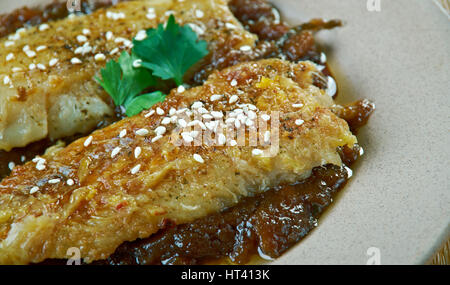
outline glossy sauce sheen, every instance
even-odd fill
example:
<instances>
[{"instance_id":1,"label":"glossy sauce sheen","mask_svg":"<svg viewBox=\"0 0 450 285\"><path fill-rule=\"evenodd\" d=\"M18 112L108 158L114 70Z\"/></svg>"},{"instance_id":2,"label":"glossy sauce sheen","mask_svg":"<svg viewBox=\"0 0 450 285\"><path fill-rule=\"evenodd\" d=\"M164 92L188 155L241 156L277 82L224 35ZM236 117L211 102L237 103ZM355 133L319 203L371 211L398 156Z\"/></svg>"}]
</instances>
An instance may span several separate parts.
<instances>
[{"instance_id":1,"label":"glossy sauce sheen","mask_svg":"<svg viewBox=\"0 0 450 285\"><path fill-rule=\"evenodd\" d=\"M332 201L337 192L345 185L348 179L346 168L329 165L314 169L310 177L293 185L282 186L268 191L256 197L246 198L236 206L219 213L202 218L190 224L176 225L167 219L165 229L148 238L122 244L107 260L98 261L93 264L200 264L228 257L234 263L247 263L256 253L273 258L277 257L299 241L312 229L317 225L317 220L322 212ZM273 7L264 0L232 0L229 5L236 17L245 25L248 30L258 35L260 39L258 46L259 51L247 60L274 57L281 57L293 61L310 60L320 64L320 53L315 43L313 33L321 29L333 28L340 25L339 21L324 22L316 19L293 30L277 19ZM25 24L35 25L67 16L65 5L54 3L42 9L22 8L0 18L2 25L0 36L7 35ZM374 110L374 105L364 99L351 105L334 110L338 115L346 120L354 132L364 125ZM25 148L8 152L0 152L0 179L8 174L7 164L11 161L21 165L24 154L27 160L42 152L54 142L42 141ZM223 43L222 56L212 60L210 65L203 67L204 72L199 72L193 79L192 85L201 84L210 70L223 68L237 63L243 59L226 56L226 50L231 48L232 43ZM359 145L352 149L347 148L341 149L341 156L345 165L350 166L360 155ZM110 5L110 1L104 0L93 6L84 1L82 6L85 12ZM41 264L54 264L65 263L61 260L47 260ZM316 84L323 89L325 83L319 79ZM326 67L323 74L330 75L330 71ZM117 119L121 117L118 111Z\"/></svg>"}]
</instances>

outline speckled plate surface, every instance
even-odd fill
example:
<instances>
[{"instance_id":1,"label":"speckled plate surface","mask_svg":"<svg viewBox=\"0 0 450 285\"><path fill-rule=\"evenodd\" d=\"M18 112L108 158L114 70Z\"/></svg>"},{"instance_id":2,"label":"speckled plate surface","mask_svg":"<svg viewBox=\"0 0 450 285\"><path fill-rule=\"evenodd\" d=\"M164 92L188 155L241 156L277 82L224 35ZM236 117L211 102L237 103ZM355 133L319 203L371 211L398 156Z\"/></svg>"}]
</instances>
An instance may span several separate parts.
<instances>
[{"instance_id":1,"label":"speckled plate surface","mask_svg":"<svg viewBox=\"0 0 450 285\"><path fill-rule=\"evenodd\" d=\"M367 0L272 0L281 10L287 20L294 25L315 17L344 19L346 26L338 30L321 32L319 38L327 53L330 65L335 74L340 90L339 102L347 102L361 98L368 98L376 102L377 109L369 123L358 135L361 144L365 150L365 155L355 167L353 178L332 206L319 221L319 226L300 243L274 262L276 264L365 264L369 262L379 261L383 264L413 264L426 263L449 234L450 210L450 54L450 21L432 0L380 0L380 6L367 6ZM17 0L13 1L0 1L0 12L4 13L18 6L27 5L33 6L44 1L36 0Z\"/></svg>"}]
</instances>

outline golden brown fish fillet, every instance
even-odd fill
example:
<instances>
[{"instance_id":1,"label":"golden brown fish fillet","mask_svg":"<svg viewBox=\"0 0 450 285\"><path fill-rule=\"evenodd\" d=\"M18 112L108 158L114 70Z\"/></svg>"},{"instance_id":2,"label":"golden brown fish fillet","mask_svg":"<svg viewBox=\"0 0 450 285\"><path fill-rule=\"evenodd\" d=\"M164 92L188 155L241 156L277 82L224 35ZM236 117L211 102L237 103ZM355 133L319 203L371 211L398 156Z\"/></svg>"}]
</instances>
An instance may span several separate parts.
<instances>
[{"instance_id":1,"label":"golden brown fish fillet","mask_svg":"<svg viewBox=\"0 0 450 285\"><path fill-rule=\"evenodd\" d=\"M234 42L235 53L246 53L238 48L244 45L253 46L257 37L245 31L241 25L234 17L228 8L226 0L193 0L189 1L167 0L148 0L122 3L107 9L101 9L90 15L69 18L40 26L18 31L14 34L0 40L0 150L9 150L14 147L20 147L47 137L54 139L71 136L77 133L85 134L93 130L100 121L113 114L113 108L108 96L95 81L94 77L109 59L117 58L122 50L129 50L129 40L135 37L138 31L152 27L156 27L158 23L164 23L172 12L175 16L178 23L191 25L203 40L207 40L212 55L219 52L218 42ZM106 57L98 56L94 56L102 53ZM206 60L213 60L210 55ZM193 67L191 74L197 69ZM86 43L90 45L82 48Z\"/></svg>"},{"instance_id":2,"label":"golden brown fish fillet","mask_svg":"<svg viewBox=\"0 0 450 285\"><path fill-rule=\"evenodd\" d=\"M72 247L78 247L85 262L107 258L122 242L148 237L159 230L167 218L178 224L186 223L237 204L241 198L259 193L279 184L295 182L308 176L312 168L330 163L340 165L341 161L336 147L355 144L356 139L351 133L346 122L332 113L328 108L333 105L333 100L323 91L311 84L318 72L314 64L305 61L295 64L275 59L245 63L213 73L204 85L181 92L174 89L164 102L134 117L125 119L101 130L95 131L91 137L81 139L60 150L52 150L42 158L15 168L10 176L0 183L0 264L39 262L48 258L67 258L66 251ZM183 113L219 115L213 111L224 113L231 110L234 115L246 114L248 120L252 109L258 116L267 111L280 111L279 151L272 157L264 157L255 152L256 146L175 146L170 140L172 130L178 125L184 125L178 118L170 119ZM163 135L160 126L167 128ZM274 115L270 123L276 125ZM158 132L162 136L155 140Z\"/></svg>"}]
</instances>

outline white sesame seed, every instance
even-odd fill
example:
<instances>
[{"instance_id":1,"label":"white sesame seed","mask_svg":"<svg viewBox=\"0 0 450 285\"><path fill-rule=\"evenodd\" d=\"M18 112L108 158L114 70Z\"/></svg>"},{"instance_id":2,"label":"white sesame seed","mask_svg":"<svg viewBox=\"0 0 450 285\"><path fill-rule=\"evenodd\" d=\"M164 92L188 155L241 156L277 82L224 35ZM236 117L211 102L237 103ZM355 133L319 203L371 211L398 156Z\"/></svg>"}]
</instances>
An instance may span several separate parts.
<instances>
[{"instance_id":1,"label":"white sesame seed","mask_svg":"<svg viewBox=\"0 0 450 285\"><path fill-rule=\"evenodd\" d=\"M143 116L147 118L151 116L155 113L155 110L151 110L146 114Z\"/></svg>"},{"instance_id":2,"label":"white sesame seed","mask_svg":"<svg viewBox=\"0 0 450 285\"><path fill-rule=\"evenodd\" d=\"M172 120L168 117L165 117L161 122L161 124L166 125L170 123L171 121Z\"/></svg>"},{"instance_id":3,"label":"white sesame seed","mask_svg":"<svg viewBox=\"0 0 450 285\"><path fill-rule=\"evenodd\" d=\"M185 91L185 87L183 85L179 85L181 86L178 86L177 91L179 93L183 93Z\"/></svg>"},{"instance_id":4,"label":"white sesame seed","mask_svg":"<svg viewBox=\"0 0 450 285\"><path fill-rule=\"evenodd\" d=\"M353 172L349 167L345 166L343 167L346 169L348 178L351 178L353 174Z\"/></svg>"},{"instance_id":5,"label":"white sesame seed","mask_svg":"<svg viewBox=\"0 0 450 285\"><path fill-rule=\"evenodd\" d=\"M152 137L152 142L155 142L163 137L162 135L159 135L155 136L153 139Z\"/></svg>"},{"instance_id":6,"label":"white sesame seed","mask_svg":"<svg viewBox=\"0 0 450 285\"><path fill-rule=\"evenodd\" d=\"M89 35L91 33L90 30L85 28L85 29L82 30L82 33L85 35Z\"/></svg>"},{"instance_id":7,"label":"white sesame seed","mask_svg":"<svg viewBox=\"0 0 450 285\"><path fill-rule=\"evenodd\" d=\"M155 133L158 135L162 135L166 132L166 128L164 126L160 126L155 129Z\"/></svg>"},{"instance_id":8,"label":"white sesame seed","mask_svg":"<svg viewBox=\"0 0 450 285\"><path fill-rule=\"evenodd\" d=\"M45 164L43 163L39 163L36 165L36 169L40 171L44 170L45 168Z\"/></svg>"},{"instance_id":9,"label":"white sesame seed","mask_svg":"<svg viewBox=\"0 0 450 285\"><path fill-rule=\"evenodd\" d=\"M292 104L292 107L296 108L300 108L303 107L303 104L299 103L297 104Z\"/></svg>"},{"instance_id":10,"label":"white sesame seed","mask_svg":"<svg viewBox=\"0 0 450 285\"><path fill-rule=\"evenodd\" d=\"M261 115L261 118L265 121L269 121L271 117L269 115L265 114Z\"/></svg>"},{"instance_id":11,"label":"white sesame seed","mask_svg":"<svg viewBox=\"0 0 450 285\"><path fill-rule=\"evenodd\" d=\"M36 50L37 51L39 52L44 50L47 49L47 46L43 45L41 45L37 47Z\"/></svg>"},{"instance_id":12,"label":"white sesame seed","mask_svg":"<svg viewBox=\"0 0 450 285\"><path fill-rule=\"evenodd\" d=\"M237 86L237 81L234 79L233 79L230 84L230 85L234 87L235 86Z\"/></svg>"},{"instance_id":13,"label":"white sesame seed","mask_svg":"<svg viewBox=\"0 0 450 285\"><path fill-rule=\"evenodd\" d=\"M183 139L186 143L191 143L193 140L192 135L191 137L190 133L186 132L182 132L184 133L181 133L181 135Z\"/></svg>"},{"instance_id":14,"label":"white sesame seed","mask_svg":"<svg viewBox=\"0 0 450 285\"><path fill-rule=\"evenodd\" d=\"M226 143L226 136L224 134L220 133L218 136L218 142L221 146L222 145Z\"/></svg>"},{"instance_id":15,"label":"white sesame seed","mask_svg":"<svg viewBox=\"0 0 450 285\"><path fill-rule=\"evenodd\" d=\"M202 117L207 120L209 120L214 119L212 118L214 117L209 114L203 114Z\"/></svg>"},{"instance_id":16,"label":"white sesame seed","mask_svg":"<svg viewBox=\"0 0 450 285\"><path fill-rule=\"evenodd\" d=\"M236 95L232 95L229 100L229 104L232 104L238 101L239 99L240 98Z\"/></svg>"},{"instance_id":17,"label":"white sesame seed","mask_svg":"<svg viewBox=\"0 0 450 285\"><path fill-rule=\"evenodd\" d=\"M141 167L141 165L139 164L137 165L131 169L131 174L133 174L133 175L137 173L137 171L138 173Z\"/></svg>"},{"instance_id":18,"label":"white sesame seed","mask_svg":"<svg viewBox=\"0 0 450 285\"><path fill-rule=\"evenodd\" d=\"M111 153L111 158L113 158L120 152L121 148L119 147L115 147Z\"/></svg>"},{"instance_id":19,"label":"white sesame seed","mask_svg":"<svg viewBox=\"0 0 450 285\"><path fill-rule=\"evenodd\" d=\"M93 139L92 135L91 137L90 135L84 142L84 146L87 147L90 145Z\"/></svg>"},{"instance_id":20,"label":"white sesame seed","mask_svg":"<svg viewBox=\"0 0 450 285\"><path fill-rule=\"evenodd\" d=\"M127 131L128 130L124 129L120 131L119 136L121 138L125 137L127 133Z\"/></svg>"},{"instance_id":21,"label":"white sesame seed","mask_svg":"<svg viewBox=\"0 0 450 285\"><path fill-rule=\"evenodd\" d=\"M204 16L204 12L201 10L196 10L195 12L195 16L198 18L203 18Z\"/></svg>"},{"instance_id":22,"label":"white sesame seed","mask_svg":"<svg viewBox=\"0 0 450 285\"><path fill-rule=\"evenodd\" d=\"M5 41L4 46L7 47L14 45L16 43L13 41Z\"/></svg>"},{"instance_id":23,"label":"white sesame seed","mask_svg":"<svg viewBox=\"0 0 450 285\"><path fill-rule=\"evenodd\" d=\"M184 119L180 119L179 118L178 123L181 127L185 128L187 125L186 121Z\"/></svg>"},{"instance_id":24,"label":"white sesame seed","mask_svg":"<svg viewBox=\"0 0 450 285\"><path fill-rule=\"evenodd\" d=\"M105 60L106 58L106 57L103 53L99 53L94 56L95 61L100 62Z\"/></svg>"},{"instance_id":25,"label":"white sesame seed","mask_svg":"<svg viewBox=\"0 0 450 285\"><path fill-rule=\"evenodd\" d=\"M3 81L4 85L8 85L11 81L9 76L7 75L5 75L3 79Z\"/></svg>"},{"instance_id":26,"label":"white sesame seed","mask_svg":"<svg viewBox=\"0 0 450 285\"><path fill-rule=\"evenodd\" d=\"M6 57L6 61L12 61L10 60L14 59L15 55L14 57L14 53L9 53Z\"/></svg>"},{"instance_id":27,"label":"white sesame seed","mask_svg":"<svg viewBox=\"0 0 450 285\"><path fill-rule=\"evenodd\" d=\"M58 59L56 58L52 58L49 62L49 66L51 67L55 66L58 62Z\"/></svg>"},{"instance_id":28,"label":"white sesame seed","mask_svg":"<svg viewBox=\"0 0 450 285\"><path fill-rule=\"evenodd\" d=\"M118 52L119 50L120 49L116 47L115 49L114 47L114 49L110 51L110 55L112 55Z\"/></svg>"},{"instance_id":29,"label":"white sesame seed","mask_svg":"<svg viewBox=\"0 0 450 285\"><path fill-rule=\"evenodd\" d=\"M13 71L14 73L22 71L22 68L18 67L13 67L12 69L12 73Z\"/></svg>"},{"instance_id":30,"label":"white sesame seed","mask_svg":"<svg viewBox=\"0 0 450 285\"><path fill-rule=\"evenodd\" d=\"M15 163L12 161L8 163L8 168L12 171L15 166Z\"/></svg>"},{"instance_id":31,"label":"white sesame seed","mask_svg":"<svg viewBox=\"0 0 450 285\"><path fill-rule=\"evenodd\" d=\"M204 159L198 154L194 154L193 156L194 160L200 163L204 163Z\"/></svg>"},{"instance_id":32,"label":"white sesame seed","mask_svg":"<svg viewBox=\"0 0 450 285\"><path fill-rule=\"evenodd\" d=\"M32 194L38 191L39 191L39 187L35 186L31 188L29 192L29 194Z\"/></svg>"},{"instance_id":33,"label":"white sesame seed","mask_svg":"<svg viewBox=\"0 0 450 285\"><path fill-rule=\"evenodd\" d=\"M68 179L66 182L66 184L70 186L74 185L74 180L72 179Z\"/></svg>"},{"instance_id":34,"label":"white sesame seed","mask_svg":"<svg viewBox=\"0 0 450 285\"><path fill-rule=\"evenodd\" d=\"M83 35L78 35L76 38L79 43L82 43L87 41L87 37Z\"/></svg>"},{"instance_id":35,"label":"white sesame seed","mask_svg":"<svg viewBox=\"0 0 450 285\"><path fill-rule=\"evenodd\" d=\"M337 86L335 80L330 76L328 76L328 81L327 86L326 93L331 97L335 95L337 91Z\"/></svg>"},{"instance_id":36,"label":"white sesame seed","mask_svg":"<svg viewBox=\"0 0 450 285\"><path fill-rule=\"evenodd\" d=\"M39 27L39 31L44 31L48 29L49 29L49 25L45 23L43 25L42 23Z\"/></svg>"},{"instance_id":37,"label":"white sesame seed","mask_svg":"<svg viewBox=\"0 0 450 285\"><path fill-rule=\"evenodd\" d=\"M321 63L326 63L327 59L326 54L322 52L320 56L320 59Z\"/></svg>"},{"instance_id":38,"label":"white sesame seed","mask_svg":"<svg viewBox=\"0 0 450 285\"><path fill-rule=\"evenodd\" d=\"M82 54L84 49L84 47L82 46L79 47L74 50L75 55L76 54Z\"/></svg>"},{"instance_id":39,"label":"white sesame seed","mask_svg":"<svg viewBox=\"0 0 450 285\"><path fill-rule=\"evenodd\" d=\"M265 143L269 142L271 134L270 131L266 131L264 134L264 142L267 142Z\"/></svg>"},{"instance_id":40,"label":"white sesame seed","mask_svg":"<svg viewBox=\"0 0 450 285\"><path fill-rule=\"evenodd\" d=\"M138 31L138 32L135 37L135 40L140 41L144 40L147 36L147 34L145 30L142 30Z\"/></svg>"},{"instance_id":41,"label":"white sesame seed","mask_svg":"<svg viewBox=\"0 0 450 285\"><path fill-rule=\"evenodd\" d=\"M156 112L158 115L164 115L165 111L164 113L164 110L159 107L157 107Z\"/></svg>"},{"instance_id":42,"label":"white sesame seed","mask_svg":"<svg viewBox=\"0 0 450 285\"><path fill-rule=\"evenodd\" d=\"M135 158L137 159L140 155L142 151L141 146L140 148L139 146L135 148L134 153Z\"/></svg>"},{"instance_id":43,"label":"white sesame seed","mask_svg":"<svg viewBox=\"0 0 450 285\"><path fill-rule=\"evenodd\" d=\"M133 61L133 66L134 68L138 68L142 66L142 64L141 66L142 60L140 59L136 59L138 60Z\"/></svg>"},{"instance_id":44,"label":"white sesame seed","mask_svg":"<svg viewBox=\"0 0 450 285\"><path fill-rule=\"evenodd\" d=\"M37 66L33 63L32 62L29 66L30 71L31 70L34 70L36 67Z\"/></svg>"},{"instance_id":45,"label":"white sesame seed","mask_svg":"<svg viewBox=\"0 0 450 285\"><path fill-rule=\"evenodd\" d=\"M136 134L140 136L144 136L148 134L150 132L146 129L143 128L138 130L137 129Z\"/></svg>"},{"instance_id":46,"label":"white sesame seed","mask_svg":"<svg viewBox=\"0 0 450 285\"><path fill-rule=\"evenodd\" d=\"M236 146L237 144L236 140L231 140L229 144L231 145L229 146Z\"/></svg>"},{"instance_id":47,"label":"white sesame seed","mask_svg":"<svg viewBox=\"0 0 450 285\"><path fill-rule=\"evenodd\" d=\"M80 64L83 62L81 60L75 57L71 59L71 63L75 65L76 64Z\"/></svg>"},{"instance_id":48,"label":"white sesame seed","mask_svg":"<svg viewBox=\"0 0 450 285\"><path fill-rule=\"evenodd\" d=\"M218 119L223 117L223 113L219 111L211 111L211 114L213 117Z\"/></svg>"},{"instance_id":49,"label":"white sesame seed","mask_svg":"<svg viewBox=\"0 0 450 285\"><path fill-rule=\"evenodd\" d=\"M154 13L147 13L146 16L147 19L152 20L156 18L156 14Z\"/></svg>"},{"instance_id":50,"label":"white sesame seed","mask_svg":"<svg viewBox=\"0 0 450 285\"><path fill-rule=\"evenodd\" d=\"M46 70L46 69L45 65L44 65L40 63L38 65L37 63L37 68L41 70Z\"/></svg>"},{"instance_id":51,"label":"white sesame seed","mask_svg":"<svg viewBox=\"0 0 450 285\"><path fill-rule=\"evenodd\" d=\"M236 29L237 27L233 24L229 23L225 23L225 27L229 29Z\"/></svg>"},{"instance_id":52,"label":"white sesame seed","mask_svg":"<svg viewBox=\"0 0 450 285\"><path fill-rule=\"evenodd\" d=\"M54 179L52 179L48 180L48 183L51 184L56 184L60 182L61 180L58 178Z\"/></svg>"},{"instance_id":53,"label":"white sesame seed","mask_svg":"<svg viewBox=\"0 0 450 285\"><path fill-rule=\"evenodd\" d=\"M222 95L214 94L216 95L212 95L210 98L210 101L215 101L219 100L224 96Z\"/></svg>"},{"instance_id":54,"label":"white sesame seed","mask_svg":"<svg viewBox=\"0 0 450 285\"><path fill-rule=\"evenodd\" d=\"M106 32L105 38L106 36L107 41L109 41L113 39L113 33L111 31L107 31L109 32Z\"/></svg>"},{"instance_id":55,"label":"white sesame seed","mask_svg":"<svg viewBox=\"0 0 450 285\"><path fill-rule=\"evenodd\" d=\"M264 154L263 153L263 151L259 149L253 149L252 151L252 155L257 156Z\"/></svg>"},{"instance_id":56,"label":"white sesame seed","mask_svg":"<svg viewBox=\"0 0 450 285\"><path fill-rule=\"evenodd\" d=\"M33 58L36 56L36 52L31 50L27 50L26 49L25 54L28 56L26 57Z\"/></svg>"},{"instance_id":57,"label":"white sesame seed","mask_svg":"<svg viewBox=\"0 0 450 285\"><path fill-rule=\"evenodd\" d=\"M304 122L305 121L301 119L297 119L295 122L295 124L299 126L303 124Z\"/></svg>"},{"instance_id":58,"label":"white sesame seed","mask_svg":"<svg viewBox=\"0 0 450 285\"><path fill-rule=\"evenodd\" d=\"M245 52L247 51L250 51L251 50L251 46L245 45L243 46L242 47L241 45L240 50Z\"/></svg>"},{"instance_id":59,"label":"white sesame seed","mask_svg":"<svg viewBox=\"0 0 450 285\"><path fill-rule=\"evenodd\" d=\"M207 111L204 107L201 107L197 109L197 112L201 114L203 114L208 113L208 109Z\"/></svg>"},{"instance_id":60,"label":"white sesame seed","mask_svg":"<svg viewBox=\"0 0 450 285\"><path fill-rule=\"evenodd\" d=\"M191 109L195 109L200 108L203 106L203 103L199 101L194 102L191 106Z\"/></svg>"}]
</instances>

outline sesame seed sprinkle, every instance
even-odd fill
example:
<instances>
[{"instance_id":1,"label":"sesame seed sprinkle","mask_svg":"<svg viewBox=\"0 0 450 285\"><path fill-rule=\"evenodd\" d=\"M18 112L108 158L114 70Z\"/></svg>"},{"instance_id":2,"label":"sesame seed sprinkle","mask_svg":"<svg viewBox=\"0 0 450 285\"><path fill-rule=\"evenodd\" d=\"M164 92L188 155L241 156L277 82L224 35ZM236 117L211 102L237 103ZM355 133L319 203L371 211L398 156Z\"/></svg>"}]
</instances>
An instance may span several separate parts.
<instances>
[{"instance_id":1,"label":"sesame seed sprinkle","mask_svg":"<svg viewBox=\"0 0 450 285\"><path fill-rule=\"evenodd\" d=\"M164 113L164 110L159 107L157 107L156 112L158 115L164 115L165 111Z\"/></svg>"},{"instance_id":2,"label":"sesame seed sprinkle","mask_svg":"<svg viewBox=\"0 0 450 285\"><path fill-rule=\"evenodd\" d=\"M131 169L131 174L133 174L133 175L137 173L137 171L138 173L141 167L141 165L139 164L135 166Z\"/></svg>"},{"instance_id":3,"label":"sesame seed sprinkle","mask_svg":"<svg viewBox=\"0 0 450 285\"><path fill-rule=\"evenodd\" d=\"M29 192L29 194L32 194L38 191L39 191L39 187L35 186L31 188Z\"/></svg>"},{"instance_id":4,"label":"sesame seed sprinkle","mask_svg":"<svg viewBox=\"0 0 450 285\"><path fill-rule=\"evenodd\" d=\"M39 27L39 31L44 31L48 29L49 29L49 25L45 23L43 25L42 23Z\"/></svg>"},{"instance_id":5,"label":"sesame seed sprinkle","mask_svg":"<svg viewBox=\"0 0 450 285\"><path fill-rule=\"evenodd\" d=\"M52 58L49 62L49 66L51 67L55 66L58 62L58 59L56 58Z\"/></svg>"},{"instance_id":6,"label":"sesame seed sprinkle","mask_svg":"<svg viewBox=\"0 0 450 285\"><path fill-rule=\"evenodd\" d=\"M127 132L127 131L128 130L124 129L120 131L122 132L119 133L119 137L122 138L126 136Z\"/></svg>"},{"instance_id":7,"label":"sesame seed sprinkle","mask_svg":"<svg viewBox=\"0 0 450 285\"><path fill-rule=\"evenodd\" d=\"M36 50L37 51L39 52L44 50L47 49L47 46L43 45L41 45L37 47Z\"/></svg>"},{"instance_id":8,"label":"sesame seed sprinkle","mask_svg":"<svg viewBox=\"0 0 450 285\"><path fill-rule=\"evenodd\" d=\"M84 142L84 146L87 147L90 145L93 139L92 135L91 137L90 135Z\"/></svg>"},{"instance_id":9,"label":"sesame seed sprinkle","mask_svg":"<svg viewBox=\"0 0 450 285\"><path fill-rule=\"evenodd\" d=\"M15 163L12 161L8 163L8 167L10 171L11 170L12 171L15 166Z\"/></svg>"},{"instance_id":10,"label":"sesame seed sprinkle","mask_svg":"<svg viewBox=\"0 0 450 285\"><path fill-rule=\"evenodd\" d=\"M135 148L134 153L135 158L137 159L140 155L142 151L141 146L140 148L139 146Z\"/></svg>"},{"instance_id":11,"label":"sesame seed sprinkle","mask_svg":"<svg viewBox=\"0 0 450 285\"><path fill-rule=\"evenodd\" d=\"M99 53L94 56L95 61L100 62L105 60L106 58L106 57L103 53Z\"/></svg>"},{"instance_id":12,"label":"sesame seed sprinkle","mask_svg":"<svg viewBox=\"0 0 450 285\"><path fill-rule=\"evenodd\" d=\"M152 143L157 141L163 137L162 135L158 135L154 137L154 139L153 137L151 141Z\"/></svg>"},{"instance_id":13,"label":"sesame seed sprinkle","mask_svg":"<svg viewBox=\"0 0 450 285\"><path fill-rule=\"evenodd\" d=\"M204 159L198 154L194 154L193 156L194 160L200 163L204 163Z\"/></svg>"},{"instance_id":14,"label":"sesame seed sprinkle","mask_svg":"<svg viewBox=\"0 0 450 285\"><path fill-rule=\"evenodd\" d=\"M257 156L259 156L263 154L263 151L259 149L253 149L252 151L252 155Z\"/></svg>"},{"instance_id":15,"label":"sesame seed sprinkle","mask_svg":"<svg viewBox=\"0 0 450 285\"><path fill-rule=\"evenodd\" d=\"M72 179L68 179L66 182L66 184L70 186L74 185L74 180Z\"/></svg>"},{"instance_id":16,"label":"sesame seed sprinkle","mask_svg":"<svg viewBox=\"0 0 450 285\"><path fill-rule=\"evenodd\" d=\"M138 130L137 129L136 134L140 136L144 136L148 134L150 132L146 129L143 128Z\"/></svg>"},{"instance_id":17,"label":"sesame seed sprinkle","mask_svg":"<svg viewBox=\"0 0 450 285\"><path fill-rule=\"evenodd\" d=\"M9 53L6 57L6 61L12 61L10 60L14 59L14 57L15 57L13 53Z\"/></svg>"},{"instance_id":18,"label":"sesame seed sprinkle","mask_svg":"<svg viewBox=\"0 0 450 285\"><path fill-rule=\"evenodd\" d=\"M239 99L240 98L236 95L232 95L229 100L229 104L232 104L238 101Z\"/></svg>"},{"instance_id":19,"label":"sesame seed sprinkle","mask_svg":"<svg viewBox=\"0 0 450 285\"><path fill-rule=\"evenodd\" d=\"M116 149L115 147L111 153L111 158L113 158L119 153L121 149L120 147L116 147Z\"/></svg>"},{"instance_id":20,"label":"sesame seed sprinkle","mask_svg":"<svg viewBox=\"0 0 450 285\"><path fill-rule=\"evenodd\" d=\"M234 87L235 86L237 86L237 81L234 79L233 79L230 84L230 85Z\"/></svg>"},{"instance_id":21,"label":"sesame seed sprinkle","mask_svg":"<svg viewBox=\"0 0 450 285\"><path fill-rule=\"evenodd\" d=\"M61 180L58 178L54 179L51 179L47 182L50 184L56 184L60 182Z\"/></svg>"},{"instance_id":22,"label":"sesame seed sprinkle","mask_svg":"<svg viewBox=\"0 0 450 285\"><path fill-rule=\"evenodd\" d=\"M295 124L299 126L303 124L304 122L305 121L301 119L297 119L295 122Z\"/></svg>"},{"instance_id":23,"label":"sesame seed sprinkle","mask_svg":"<svg viewBox=\"0 0 450 285\"><path fill-rule=\"evenodd\" d=\"M75 57L71 59L71 63L75 65L76 64L80 64L83 62L81 60Z\"/></svg>"}]
</instances>

